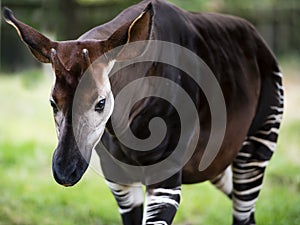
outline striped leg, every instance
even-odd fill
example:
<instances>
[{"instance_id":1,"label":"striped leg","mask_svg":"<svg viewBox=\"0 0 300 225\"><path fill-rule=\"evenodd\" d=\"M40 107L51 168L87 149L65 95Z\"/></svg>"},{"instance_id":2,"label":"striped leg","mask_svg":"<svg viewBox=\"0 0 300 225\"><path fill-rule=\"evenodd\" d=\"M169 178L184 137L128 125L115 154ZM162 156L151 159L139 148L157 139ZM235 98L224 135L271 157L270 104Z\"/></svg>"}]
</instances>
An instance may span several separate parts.
<instances>
[{"instance_id":1,"label":"striped leg","mask_svg":"<svg viewBox=\"0 0 300 225\"><path fill-rule=\"evenodd\" d=\"M230 198L232 197L232 191L233 187L232 182L232 171L230 166L228 166L225 171L217 176L217 177L210 181L211 183L225 194Z\"/></svg>"},{"instance_id":2,"label":"striped leg","mask_svg":"<svg viewBox=\"0 0 300 225\"><path fill-rule=\"evenodd\" d=\"M143 225L170 225L172 222L178 208L180 200L181 192L181 187L175 188L163 188L147 189L146 204L144 211Z\"/></svg>"},{"instance_id":3,"label":"striped leg","mask_svg":"<svg viewBox=\"0 0 300 225\"><path fill-rule=\"evenodd\" d=\"M265 169L276 147L276 144L283 112L283 89L281 85L281 75L279 72L274 74L275 76L275 87L276 92L269 100L270 105L268 110L268 114L265 118L265 122L261 124L260 129L246 139L241 150L234 161L233 166L233 194L232 198L233 202L233 207L234 225L254 225L255 221L254 212L257 199L262 186Z\"/></svg>"},{"instance_id":4,"label":"striped leg","mask_svg":"<svg viewBox=\"0 0 300 225\"><path fill-rule=\"evenodd\" d=\"M144 195L142 187L142 185L138 184L133 185L129 186L125 185L121 185L107 181L107 183L117 202L119 207L119 211L122 217L123 224L126 225L141 225L142 223L143 207Z\"/></svg>"},{"instance_id":5,"label":"striped leg","mask_svg":"<svg viewBox=\"0 0 300 225\"><path fill-rule=\"evenodd\" d=\"M234 225L250 225L255 224L254 216L255 206L259 193L261 189L265 168L268 164L268 160L260 160L253 158L251 153L247 152L254 144L247 143L237 157L233 164L233 194L232 198L233 202L233 207ZM259 150L266 151L263 148Z\"/></svg>"}]
</instances>

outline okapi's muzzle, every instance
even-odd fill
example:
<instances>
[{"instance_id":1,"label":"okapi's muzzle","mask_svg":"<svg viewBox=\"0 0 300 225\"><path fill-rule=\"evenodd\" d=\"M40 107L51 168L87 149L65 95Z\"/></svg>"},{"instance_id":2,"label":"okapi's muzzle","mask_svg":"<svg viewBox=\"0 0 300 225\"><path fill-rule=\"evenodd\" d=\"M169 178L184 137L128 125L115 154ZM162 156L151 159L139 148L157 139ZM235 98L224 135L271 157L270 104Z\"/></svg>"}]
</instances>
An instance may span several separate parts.
<instances>
[{"instance_id":1,"label":"okapi's muzzle","mask_svg":"<svg viewBox=\"0 0 300 225\"><path fill-rule=\"evenodd\" d=\"M82 156L79 156L72 159L65 159L61 157L59 152L60 152L64 151L57 148L54 153L53 157L52 166L53 175L57 183L58 183L66 187L75 185L81 178L85 172L88 166L88 164Z\"/></svg>"},{"instance_id":2,"label":"okapi's muzzle","mask_svg":"<svg viewBox=\"0 0 300 225\"><path fill-rule=\"evenodd\" d=\"M77 145L74 137L72 132L67 132L60 137L59 143L53 155L52 163L52 167L53 175L57 183L67 187L68 186L72 186L76 184L81 178L85 172L89 164L88 163L81 153Z\"/></svg>"},{"instance_id":3,"label":"okapi's muzzle","mask_svg":"<svg viewBox=\"0 0 300 225\"><path fill-rule=\"evenodd\" d=\"M53 156L53 160L52 167L53 175L57 183L58 183L66 187L72 186L76 184L82 177L86 170L88 166L88 164L84 159L82 160L73 160L67 163L63 160L57 156L57 150L56 150Z\"/></svg>"}]
</instances>

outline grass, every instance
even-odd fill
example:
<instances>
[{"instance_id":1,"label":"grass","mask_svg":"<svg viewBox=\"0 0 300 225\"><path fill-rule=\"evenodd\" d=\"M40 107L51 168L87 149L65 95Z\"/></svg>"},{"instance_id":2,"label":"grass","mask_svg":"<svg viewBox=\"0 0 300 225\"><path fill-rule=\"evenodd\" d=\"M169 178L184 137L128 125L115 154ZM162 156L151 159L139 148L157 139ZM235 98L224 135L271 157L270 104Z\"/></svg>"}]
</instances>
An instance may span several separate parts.
<instances>
[{"instance_id":1,"label":"grass","mask_svg":"<svg viewBox=\"0 0 300 225\"><path fill-rule=\"evenodd\" d=\"M31 71L15 76L0 76L0 213L0 225L35 225L39 224L48 225L109 225L120 224L120 219L115 201L106 186L103 179L90 170L85 175L79 184L71 188L65 188L57 185L52 177L51 166L51 156L56 144L56 136L50 107L48 101L52 80L50 76L40 75L41 71ZM300 140L300 107L300 95L299 91L300 79L298 75L299 65L287 59L283 64L283 72L287 74L285 82L287 99L286 104L286 112L277 151L268 168L264 187L257 205L257 218L258 224L271 225L300 225ZM175 220L175 225L222 224L231 224L231 202L217 190L208 183L183 186L183 200Z\"/></svg>"}]
</instances>

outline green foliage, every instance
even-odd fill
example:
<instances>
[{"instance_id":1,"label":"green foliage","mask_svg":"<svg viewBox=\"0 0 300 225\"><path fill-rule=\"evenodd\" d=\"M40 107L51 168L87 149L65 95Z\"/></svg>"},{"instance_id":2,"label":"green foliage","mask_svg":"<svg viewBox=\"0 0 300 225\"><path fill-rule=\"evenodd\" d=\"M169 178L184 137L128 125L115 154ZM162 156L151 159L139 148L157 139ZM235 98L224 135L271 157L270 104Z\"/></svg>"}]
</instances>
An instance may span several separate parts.
<instances>
[{"instance_id":1,"label":"green foliage","mask_svg":"<svg viewBox=\"0 0 300 225\"><path fill-rule=\"evenodd\" d=\"M223 0L224 4L228 5L230 8L243 9L253 9L251 10L260 9L267 9L271 10L276 7L279 8L291 8L296 6L300 6L299 1L295 0L242 0L244 1L236 0Z\"/></svg>"},{"instance_id":2,"label":"green foliage","mask_svg":"<svg viewBox=\"0 0 300 225\"><path fill-rule=\"evenodd\" d=\"M82 4L103 4L107 3L112 4L121 4L128 3L126 4L133 2L139 2L136 0L76 0L77 3Z\"/></svg>"},{"instance_id":3,"label":"green foliage","mask_svg":"<svg viewBox=\"0 0 300 225\"><path fill-rule=\"evenodd\" d=\"M22 76L20 76L21 81L23 86L28 89L31 89L35 87L41 82L43 78L42 73L40 69L33 69L35 70L30 70L25 72Z\"/></svg>"},{"instance_id":4,"label":"green foliage","mask_svg":"<svg viewBox=\"0 0 300 225\"><path fill-rule=\"evenodd\" d=\"M170 1L179 7L183 8L183 9L196 12L197 11L203 11L206 6L207 1L200 0L188 0L190 1L182 0L170 0Z\"/></svg>"}]
</instances>

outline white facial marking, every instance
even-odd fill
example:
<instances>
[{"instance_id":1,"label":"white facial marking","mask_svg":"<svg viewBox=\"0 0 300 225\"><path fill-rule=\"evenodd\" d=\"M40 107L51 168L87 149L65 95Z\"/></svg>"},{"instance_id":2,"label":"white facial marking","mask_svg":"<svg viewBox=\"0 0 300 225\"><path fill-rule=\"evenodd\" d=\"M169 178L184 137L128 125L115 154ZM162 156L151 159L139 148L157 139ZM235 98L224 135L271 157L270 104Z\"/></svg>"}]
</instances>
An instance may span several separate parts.
<instances>
[{"instance_id":1,"label":"white facial marking","mask_svg":"<svg viewBox=\"0 0 300 225\"><path fill-rule=\"evenodd\" d=\"M81 112L73 112L75 121L75 125L73 121L73 127L76 140L78 146L81 152L84 157L89 157L85 159L89 162L89 159L91 152L99 142L102 136L106 126L106 124L112 113L114 108L114 98L111 89L109 78L109 73L112 69L114 65L115 61L111 61L105 65L98 63L93 64L93 71L91 74L87 74L87 76L92 76L94 81L96 85L96 90L91 90L91 93L97 93L98 97L91 102L90 104L86 106L85 110ZM103 111L99 111L95 110L95 106L103 99L105 99L105 103ZM80 94L80 84L79 86L79 96L86 93L85 88ZM81 103L79 100L79 104ZM76 99L76 93L75 96Z\"/></svg>"}]
</instances>

